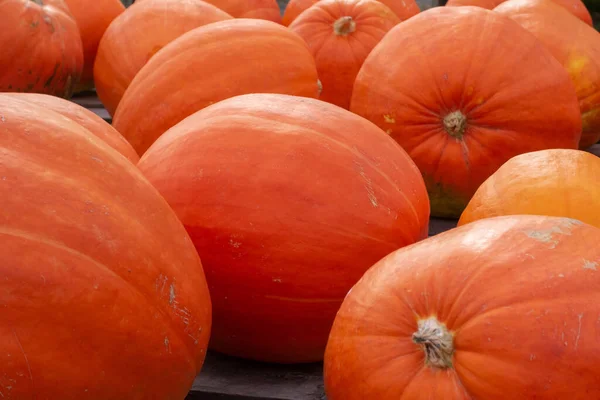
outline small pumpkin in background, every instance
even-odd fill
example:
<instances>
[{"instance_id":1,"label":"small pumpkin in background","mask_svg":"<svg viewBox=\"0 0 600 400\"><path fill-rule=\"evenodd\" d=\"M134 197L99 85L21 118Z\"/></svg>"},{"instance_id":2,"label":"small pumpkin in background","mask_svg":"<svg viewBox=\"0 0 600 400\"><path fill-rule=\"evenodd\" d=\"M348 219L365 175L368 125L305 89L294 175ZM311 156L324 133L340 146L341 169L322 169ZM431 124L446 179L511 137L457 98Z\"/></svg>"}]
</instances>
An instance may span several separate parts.
<instances>
[{"instance_id":1,"label":"small pumpkin in background","mask_svg":"<svg viewBox=\"0 0 600 400\"><path fill-rule=\"evenodd\" d=\"M401 21L388 7L376 0L322 0L301 14L289 27L306 41L315 59L319 78L322 84L320 99L347 109L349 108L354 82L362 64L370 52L389 30Z\"/></svg>"},{"instance_id":2,"label":"small pumpkin in background","mask_svg":"<svg viewBox=\"0 0 600 400\"><path fill-rule=\"evenodd\" d=\"M582 150L600 141L600 34L593 28L587 25L568 12L562 7L549 0L510 0L493 9L498 13L511 18L538 38L560 63L564 66L575 86L579 100L582 122L582 134L579 146Z\"/></svg>"},{"instance_id":3,"label":"small pumpkin in background","mask_svg":"<svg viewBox=\"0 0 600 400\"><path fill-rule=\"evenodd\" d=\"M415 0L379 0L379 2L383 4L393 11L401 21L406 20L419 13L420 9ZM290 0L285 10L283 18L283 24L288 26L301 14L315 4L319 3L321 0Z\"/></svg>"},{"instance_id":4,"label":"small pumpkin in background","mask_svg":"<svg viewBox=\"0 0 600 400\"><path fill-rule=\"evenodd\" d=\"M75 92L80 92L94 88L94 77L93 72L94 64L99 43L106 29L115 18L125 10L123 3L119 0L64 0L68 6L70 11L78 25L83 45L84 59L84 66L82 76L78 85L76 85Z\"/></svg>"},{"instance_id":5,"label":"small pumpkin in background","mask_svg":"<svg viewBox=\"0 0 600 400\"><path fill-rule=\"evenodd\" d=\"M203 364L211 329L211 302L201 262L182 224L164 200L133 164L113 150L103 141L70 119L31 102L0 94L0 277L0 373L6 398L29 399L184 399Z\"/></svg>"},{"instance_id":6,"label":"small pumpkin in background","mask_svg":"<svg viewBox=\"0 0 600 400\"><path fill-rule=\"evenodd\" d=\"M37 105L67 117L86 129L93 134L101 139L111 147L135 164L139 161L139 157L133 148L121 134L109 124L100 117L91 111L73 102L53 96L41 94L23 93L5 93L2 95L12 97L22 101L26 101Z\"/></svg>"},{"instance_id":7,"label":"small pumpkin in background","mask_svg":"<svg viewBox=\"0 0 600 400\"><path fill-rule=\"evenodd\" d=\"M550 0L563 7L578 18L587 24L593 27L593 23L591 15L589 11L581 0ZM445 6L477 6L491 10L505 2L507 0L448 0Z\"/></svg>"},{"instance_id":8,"label":"small pumpkin in background","mask_svg":"<svg viewBox=\"0 0 600 400\"><path fill-rule=\"evenodd\" d=\"M600 229L568 218L533 216L513 216L485 219L448 231L392 253L370 269L348 294L336 317L327 346L324 369L327 398L333 400L461 399L513 400L600 399L597 370L600 359L600 344L598 340L598 316L600 312L600 246Z\"/></svg>"},{"instance_id":9,"label":"small pumpkin in background","mask_svg":"<svg viewBox=\"0 0 600 400\"><path fill-rule=\"evenodd\" d=\"M479 187L460 218L459 225L463 225L480 219L506 215L528 214L567 217L576 219L600 228L600 158L590 153L578 150L567 150L555 149L528 153L516 156L508 161Z\"/></svg>"},{"instance_id":10,"label":"small pumpkin in background","mask_svg":"<svg viewBox=\"0 0 600 400\"><path fill-rule=\"evenodd\" d=\"M429 204L424 183L417 168L401 147L370 122L336 106L314 99L274 94L249 94L228 99L201 110L175 126L158 139L140 160L138 167L169 203L187 229L203 261L213 301L213 328L210 345L214 350L236 356L265 361L287 363L321 361L333 318L347 292L369 266L393 250L425 238L428 234Z\"/></svg>"},{"instance_id":11,"label":"small pumpkin in background","mask_svg":"<svg viewBox=\"0 0 600 400\"><path fill-rule=\"evenodd\" d=\"M63 0L2 0L0 4L0 13L3 22L0 37L0 92L26 92L43 93L68 98L72 95L75 85L79 82L83 68L83 47L78 27Z\"/></svg>"},{"instance_id":12,"label":"small pumpkin in background","mask_svg":"<svg viewBox=\"0 0 600 400\"><path fill-rule=\"evenodd\" d=\"M247 93L279 93L318 98L319 84L315 62L306 43L298 36L285 27L274 22L255 19L233 19L214 23L192 30L170 43L148 61L135 77L126 91L116 111L113 125L131 144L141 156L157 138L170 128L193 113L221 100Z\"/></svg>"},{"instance_id":13,"label":"small pumpkin in background","mask_svg":"<svg viewBox=\"0 0 600 400\"><path fill-rule=\"evenodd\" d=\"M146 0L135 3L130 7L110 25L100 43L94 71L97 92L98 96L109 113L113 116L117 107L127 88L135 76L153 55L169 43L183 34L193 29L211 23L233 18L222 10L202 0Z\"/></svg>"},{"instance_id":14,"label":"small pumpkin in background","mask_svg":"<svg viewBox=\"0 0 600 400\"><path fill-rule=\"evenodd\" d=\"M350 110L372 121L388 133L410 154L424 176L432 205L432 215L442 217L459 217L477 188L504 163L517 154L550 148L577 148L581 134L581 115L574 87L565 69L535 37L509 18L479 7L435 7L399 24L388 32L366 59L356 79Z\"/></svg>"}]
</instances>

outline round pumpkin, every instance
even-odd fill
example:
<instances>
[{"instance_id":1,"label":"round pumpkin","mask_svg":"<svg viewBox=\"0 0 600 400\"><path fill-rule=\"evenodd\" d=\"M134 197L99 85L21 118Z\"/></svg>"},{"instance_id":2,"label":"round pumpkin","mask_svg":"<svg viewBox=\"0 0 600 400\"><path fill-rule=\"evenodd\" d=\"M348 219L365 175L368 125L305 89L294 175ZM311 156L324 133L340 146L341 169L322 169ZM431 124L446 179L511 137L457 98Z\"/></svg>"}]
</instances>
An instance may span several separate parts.
<instances>
[{"instance_id":1,"label":"round pumpkin","mask_svg":"<svg viewBox=\"0 0 600 400\"><path fill-rule=\"evenodd\" d=\"M600 141L600 34L593 28L583 23L564 9L550 0L509 0L493 10L512 19L536 36L562 65L566 68L575 86L580 105L582 122L582 134L579 147L584 149Z\"/></svg>"},{"instance_id":2,"label":"round pumpkin","mask_svg":"<svg viewBox=\"0 0 600 400\"><path fill-rule=\"evenodd\" d=\"M84 91L94 88L94 77L93 70L97 52L100 41L104 33L112 21L126 9L120 0L64 0L69 8L78 25L83 45L84 59L84 66L82 76L79 83L76 87L75 91Z\"/></svg>"},{"instance_id":3,"label":"round pumpkin","mask_svg":"<svg viewBox=\"0 0 600 400\"><path fill-rule=\"evenodd\" d=\"M201 0L147 0L135 4L129 8L110 25L100 43L94 72L98 96L109 113L113 116L125 91L135 76L153 55L169 43L183 34L195 28L211 23L233 18L218 8Z\"/></svg>"},{"instance_id":4,"label":"round pumpkin","mask_svg":"<svg viewBox=\"0 0 600 400\"><path fill-rule=\"evenodd\" d=\"M420 9L415 0L379 0L379 2L383 4L393 11L402 21L406 20L419 13ZM291 0L288 4L285 11L283 19L283 24L287 26L291 24L296 18L313 5L319 2L319 0ZM389 17L383 17L386 19Z\"/></svg>"},{"instance_id":5,"label":"round pumpkin","mask_svg":"<svg viewBox=\"0 0 600 400\"><path fill-rule=\"evenodd\" d=\"M82 43L77 25L63 0L0 0L0 13L3 22L0 37L0 92L31 92L42 93L69 98L81 76L83 67L83 52Z\"/></svg>"},{"instance_id":6,"label":"round pumpkin","mask_svg":"<svg viewBox=\"0 0 600 400\"><path fill-rule=\"evenodd\" d=\"M325 357L325 382L327 398L331 400L394 399L433 399L540 400L600 398L596 366L600 361L598 334L600 267L600 230L572 219L536 216L516 216L486 219L449 231L393 253L379 262L354 286L338 312L329 340Z\"/></svg>"},{"instance_id":7,"label":"round pumpkin","mask_svg":"<svg viewBox=\"0 0 600 400\"><path fill-rule=\"evenodd\" d=\"M235 18L241 18L260 19L267 20L278 23L281 23L281 12L277 0L202 0L217 7L225 12ZM143 1L139 0L135 3L140 3ZM150 0L143 0L145 2Z\"/></svg>"},{"instance_id":8,"label":"round pumpkin","mask_svg":"<svg viewBox=\"0 0 600 400\"><path fill-rule=\"evenodd\" d=\"M203 261L212 298L214 317L210 347L222 353L264 361L289 363L318 361L322 359L331 323L346 293L370 265L393 250L425 238L428 232L429 206L425 186L416 166L398 145L373 124L343 109L318 100L278 94L250 94L225 100L196 113L168 131L144 154L138 166L169 203L187 229Z\"/></svg>"},{"instance_id":9,"label":"round pumpkin","mask_svg":"<svg viewBox=\"0 0 600 400\"><path fill-rule=\"evenodd\" d=\"M0 94L0 237L0 321L0 369L5 397L20 399L44 398L49 399L184 399L202 365L210 333L211 308L209 295L200 260L183 226L167 204L135 166L87 130L69 119L36 104Z\"/></svg>"},{"instance_id":10,"label":"round pumpkin","mask_svg":"<svg viewBox=\"0 0 600 400\"><path fill-rule=\"evenodd\" d=\"M349 108L354 82L362 64L370 52L389 30L401 21L389 8L376 0L323 0L314 5L299 16L289 28L303 38L307 43L315 59L319 78L322 84L320 99L347 109Z\"/></svg>"},{"instance_id":11,"label":"round pumpkin","mask_svg":"<svg viewBox=\"0 0 600 400\"><path fill-rule=\"evenodd\" d=\"M480 219L506 215L528 214L567 217L576 219L600 228L600 188L598 184L600 176L600 158L592 154L578 150L563 150L556 149L528 153L517 156L507 162L480 186L461 216L459 226Z\"/></svg>"},{"instance_id":12,"label":"round pumpkin","mask_svg":"<svg viewBox=\"0 0 600 400\"><path fill-rule=\"evenodd\" d=\"M297 35L282 26L272 22L252 19L233 19L212 24L192 30L172 42L151 58L135 77L126 91L116 111L113 126L126 137L140 155L164 132L193 113L220 100L247 93L282 93L316 98L319 94L319 84L315 62L306 43Z\"/></svg>"},{"instance_id":13,"label":"round pumpkin","mask_svg":"<svg viewBox=\"0 0 600 400\"><path fill-rule=\"evenodd\" d=\"M593 26L592 18L590 13L583 2L580 0L551 0L555 3L563 7L587 24ZM476 6L492 10L499 5L505 2L507 0L448 0L445 6Z\"/></svg>"},{"instance_id":14,"label":"round pumpkin","mask_svg":"<svg viewBox=\"0 0 600 400\"><path fill-rule=\"evenodd\" d=\"M4 95L35 104L58 113L74 121L102 140L125 157L135 164L139 161L139 157L133 148L121 134L109 124L100 117L91 111L73 102L49 95L28 93L5 93Z\"/></svg>"},{"instance_id":15,"label":"round pumpkin","mask_svg":"<svg viewBox=\"0 0 600 400\"><path fill-rule=\"evenodd\" d=\"M356 78L350 110L374 122L394 138L413 158L424 176L432 204L432 216L458 217L478 187L507 160L518 154L550 148L576 148L581 134L581 117L574 87L566 71L535 37L508 18L478 7L438 7L426 11L398 25L390 31L368 56ZM452 32L452 40L448 40L448 32Z\"/></svg>"}]
</instances>

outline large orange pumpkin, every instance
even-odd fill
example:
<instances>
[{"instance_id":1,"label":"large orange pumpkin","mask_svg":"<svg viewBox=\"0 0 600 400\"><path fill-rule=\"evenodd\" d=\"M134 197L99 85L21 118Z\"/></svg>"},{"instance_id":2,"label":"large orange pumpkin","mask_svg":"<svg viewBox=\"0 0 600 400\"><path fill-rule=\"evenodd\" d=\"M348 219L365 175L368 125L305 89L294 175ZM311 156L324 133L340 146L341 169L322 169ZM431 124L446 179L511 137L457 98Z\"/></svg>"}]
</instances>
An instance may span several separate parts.
<instances>
[{"instance_id":1,"label":"large orange pumpkin","mask_svg":"<svg viewBox=\"0 0 600 400\"><path fill-rule=\"evenodd\" d=\"M211 305L201 263L187 233L168 205L132 163L114 151L104 142L71 120L35 104L0 94L0 304L0 390L6 398L23 399L37 398L74 400L123 399L183 399L202 365L210 332Z\"/></svg>"},{"instance_id":2,"label":"large orange pumpkin","mask_svg":"<svg viewBox=\"0 0 600 400\"><path fill-rule=\"evenodd\" d=\"M133 148L119 132L101 118L91 111L73 102L53 96L41 94L19 93L5 93L4 95L9 96L38 105L49 110L56 112L72 120L88 130L93 134L101 139L111 147L116 150L135 164L139 161L139 157Z\"/></svg>"},{"instance_id":3,"label":"large orange pumpkin","mask_svg":"<svg viewBox=\"0 0 600 400\"><path fill-rule=\"evenodd\" d=\"M534 36L506 17L478 7L438 7L426 11L394 27L369 55L356 79L350 110L369 119L388 132L413 158L423 174L429 190L433 216L458 217L478 187L506 161L517 154L549 148L576 148L581 134L581 117L574 87L565 70ZM452 41L447 35L452 31Z\"/></svg>"},{"instance_id":4,"label":"large orange pumpkin","mask_svg":"<svg viewBox=\"0 0 600 400\"><path fill-rule=\"evenodd\" d=\"M188 31L207 24L233 18L218 8L201 0L147 0L135 4L127 9L123 14L112 23L106 32L100 44L94 72L98 96L109 113L113 115L125 91L137 73L156 52L172 41Z\"/></svg>"},{"instance_id":5,"label":"large orange pumpkin","mask_svg":"<svg viewBox=\"0 0 600 400\"><path fill-rule=\"evenodd\" d=\"M202 0L217 7L235 18L245 18L269 20L277 23L281 23L281 11L277 2L277 0ZM140 3L143 1L139 0L137 1Z\"/></svg>"},{"instance_id":6,"label":"large orange pumpkin","mask_svg":"<svg viewBox=\"0 0 600 400\"><path fill-rule=\"evenodd\" d=\"M389 8L402 20L406 20L419 13L420 9L415 0L379 0L379 2L385 5ZM291 0L288 4L285 11L283 19L283 24L287 26L291 24L298 16L313 5L319 2L319 0Z\"/></svg>"},{"instance_id":7,"label":"large orange pumpkin","mask_svg":"<svg viewBox=\"0 0 600 400\"><path fill-rule=\"evenodd\" d=\"M303 38L307 43L315 59L319 77L322 84L320 99L335 104L344 108L349 108L353 85L362 64L370 52L389 30L401 21L388 7L376 0L324 0L319 2L298 17L289 28Z\"/></svg>"},{"instance_id":8,"label":"large orange pumpkin","mask_svg":"<svg viewBox=\"0 0 600 400\"><path fill-rule=\"evenodd\" d=\"M563 7L576 16L584 22L591 26L593 26L592 18L590 13L583 2L580 0L551 0L555 3ZM507 0L449 0L446 5L449 6L476 6L492 10Z\"/></svg>"},{"instance_id":9,"label":"large orange pumpkin","mask_svg":"<svg viewBox=\"0 0 600 400\"><path fill-rule=\"evenodd\" d=\"M518 155L506 163L480 186L461 216L459 226L480 219L504 215L529 214L568 217L577 219L600 228L600 173L600 158L592 154L578 150L546 150Z\"/></svg>"},{"instance_id":10,"label":"large orange pumpkin","mask_svg":"<svg viewBox=\"0 0 600 400\"><path fill-rule=\"evenodd\" d=\"M113 126L124 135L140 155L161 135L168 129L196 111L221 100L246 93L279 93L318 98L319 84L315 63L306 43L297 35L282 26L272 22L252 19L231 19L192 30L169 44L155 55L139 72L129 86L116 111Z\"/></svg>"},{"instance_id":11,"label":"large orange pumpkin","mask_svg":"<svg viewBox=\"0 0 600 400\"><path fill-rule=\"evenodd\" d=\"M33 92L50 94L67 98L72 95L74 87L79 81L83 67L83 52L82 43L77 25L63 0L0 0L0 13L3 22L0 32L0 92Z\"/></svg>"},{"instance_id":12,"label":"large orange pumpkin","mask_svg":"<svg viewBox=\"0 0 600 400\"><path fill-rule=\"evenodd\" d=\"M76 88L77 92L94 88L94 79L93 71L96 55L100 41L105 31L113 20L125 10L125 8L121 0L65 0L78 25L83 45L84 57L84 64L83 73L79 84Z\"/></svg>"},{"instance_id":13,"label":"large orange pumpkin","mask_svg":"<svg viewBox=\"0 0 600 400\"><path fill-rule=\"evenodd\" d=\"M597 368L600 358L598 319L600 312L600 246L600 230L572 219L536 216L517 216L486 219L449 231L393 253L375 265L352 289L338 313L329 338L325 359L325 383L328 400L460 399L513 400L600 399Z\"/></svg>"},{"instance_id":14,"label":"large orange pumpkin","mask_svg":"<svg viewBox=\"0 0 600 400\"><path fill-rule=\"evenodd\" d=\"M497 7L494 11L511 18L536 36L567 70L575 86L579 100L582 115L583 131L579 147L583 149L595 144L600 138L600 34L593 28L583 23L564 9L550 0L510 0Z\"/></svg>"},{"instance_id":15,"label":"large orange pumpkin","mask_svg":"<svg viewBox=\"0 0 600 400\"><path fill-rule=\"evenodd\" d=\"M188 230L204 263L213 301L214 317L211 347L220 352L259 360L290 363L321 360L333 318L347 291L371 264L395 249L427 237L429 206L425 186L416 166L398 145L370 122L336 106L317 100L285 95L255 94L235 97L218 103L195 114L169 130L143 156L138 166L167 200Z\"/></svg>"}]
</instances>

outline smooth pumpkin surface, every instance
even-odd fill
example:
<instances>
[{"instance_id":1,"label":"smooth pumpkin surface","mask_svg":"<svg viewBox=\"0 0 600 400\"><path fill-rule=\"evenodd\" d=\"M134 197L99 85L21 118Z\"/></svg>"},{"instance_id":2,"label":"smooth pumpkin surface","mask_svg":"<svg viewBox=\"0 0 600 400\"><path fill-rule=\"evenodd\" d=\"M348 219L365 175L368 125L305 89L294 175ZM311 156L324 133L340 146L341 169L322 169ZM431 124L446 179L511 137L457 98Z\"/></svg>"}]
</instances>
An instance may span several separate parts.
<instances>
[{"instance_id":1,"label":"smooth pumpkin surface","mask_svg":"<svg viewBox=\"0 0 600 400\"><path fill-rule=\"evenodd\" d=\"M354 82L362 64L370 52L389 30L402 21L388 7L376 0L322 0L303 13L288 27L307 42L315 59L319 78L323 87L319 98L323 100L347 109L349 108Z\"/></svg>"},{"instance_id":2,"label":"smooth pumpkin surface","mask_svg":"<svg viewBox=\"0 0 600 400\"><path fill-rule=\"evenodd\" d=\"M2 27L0 35L0 84L0 92L32 92L49 94L69 98L81 76L83 67L83 49L78 27L63 0L0 0L0 15L2 15Z\"/></svg>"},{"instance_id":3,"label":"smooth pumpkin surface","mask_svg":"<svg viewBox=\"0 0 600 400\"><path fill-rule=\"evenodd\" d=\"M579 147L584 149L600 141L600 34L593 28L583 23L564 9L549 0L509 0L493 10L514 20L537 37L563 66L568 72L575 86L581 109L583 130Z\"/></svg>"},{"instance_id":4,"label":"smooth pumpkin surface","mask_svg":"<svg viewBox=\"0 0 600 400\"><path fill-rule=\"evenodd\" d=\"M319 84L315 62L306 43L297 35L282 26L272 22L252 19L232 19L197 28L183 35L169 44L155 55L138 73L125 93L116 111L113 125L133 146L140 155L164 132L185 118L211 104L238 95L250 93L279 93L318 98Z\"/></svg>"},{"instance_id":5,"label":"smooth pumpkin surface","mask_svg":"<svg viewBox=\"0 0 600 400\"><path fill-rule=\"evenodd\" d=\"M343 109L318 100L286 95L254 94L235 97L205 108L169 130L143 156L138 166L169 203L187 229L203 261L213 302L214 316L211 347L219 352L258 360L287 363L318 361L322 359L331 323L346 293L370 265L393 250L427 237L429 208L425 186L416 166L398 145L373 124Z\"/></svg>"},{"instance_id":6,"label":"smooth pumpkin surface","mask_svg":"<svg viewBox=\"0 0 600 400\"><path fill-rule=\"evenodd\" d=\"M113 20L123 12L125 8L121 0L64 0L68 6L70 11L78 25L83 45L84 59L84 66L82 76L79 83L76 88L76 91L82 91L94 88L94 77L93 70L99 43L104 33Z\"/></svg>"},{"instance_id":7,"label":"smooth pumpkin surface","mask_svg":"<svg viewBox=\"0 0 600 400\"><path fill-rule=\"evenodd\" d=\"M210 332L211 311L210 300L200 260L183 226L166 203L135 166L81 126L59 114L32 103L0 94L0 211L0 321L0 373L4 397L19 399L127 399L144 400L152 398L179 400L185 397L202 365Z\"/></svg>"},{"instance_id":8,"label":"smooth pumpkin surface","mask_svg":"<svg viewBox=\"0 0 600 400\"><path fill-rule=\"evenodd\" d=\"M599 229L572 219L535 216L488 218L438 235L390 254L368 271L347 296L335 320L325 355L325 382L327 398L332 400L387 399L503 400L508 398L518 400L538 399L543 400L600 398L596 366L600 360L598 317L600 313L600 271Z\"/></svg>"},{"instance_id":9,"label":"smooth pumpkin surface","mask_svg":"<svg viewBox=\"0 0 600 400\"><path fill-rule=\"evenodd\" d=\"M420 9L415 0L380 0L378 1L391 9L402 21L406 20L419 13ZM319 2L319 0L290 0L284 13L283 24L287 26L291 24L298 16L313 5Z\"/></svg>"},{"instance_id":10,"label":"smooth pumpkin surface","mask_svg":"<svg viewBox=\"0 0 600 400\"><path fill-rule=\"evenodd\" d=\"M593 21L590 13L583 2L580 0L551 0L555 3L563 7L588 25L593 26ZM476 6L492 10L499 5L505 2L507 0L448 0L445 6Z\"/></svg>"},{"instance_id":11,"label":"smooth pumpkin surface","mask_svg":"<svg viewBox=\"0 0 600 400\"><path fill-rule=\"evenodd\" d=\"M220 9L201 0L147 0L135 3L111 24L101 41L99 48L94 72L98 96L109 113L113 116L125 91L135 76L153 55L169 43L183 34L195 28L211 23L233 18Z\"/></svg>"},{"instance_id":12,"label":"smooth pumpkin surface","mask_svg":"<svg viewBox=\"0 0 600 400\"><path fill-rule=\"evenodd\" d=\"M581 134L581 117L574 87L566 71L535 37L507 17L478 7L436 7L403 22L392 29L368 56L356 79L350 110L372 121L391 135L413 158L424 176L432 204L432 216L458 217L478 187L507 160L518 154L550 148L576 148ZM446 40L448 31L453 31L453 41Z\"/></svg>"},{"instance_id":13,"label":"smooth pumpkin surface","mask_svg":"<svg viewBox=\"0 0 600 400\"><path fill-rule=\"evenodd\" d=\"M600 184L600 158L590 153L578 150L546 150L519 155L511 159L481 185L467 206L459 221L460 226L480 219L506 215L528 214L567 217L576 219L600 228Z\"/></svg>"},{"instance_id":14,"label":"smooth pumpkin surface","mask_svg":"<svg viewBox=\"0 0 600 400\"><path fill-rule=\"evenodd\" d=\"M73 102L49 95L29 93L5 93L4 95L13 97L20 100L36 104L44 108L58 113L74 121L105 142L111 147L135 164L139 161L139 157L133 148L121 134L109 124L100 117L91 111Z\"/></svg>"},{"instance_id":15,"label":"smooth pumpkin surface","mask_svg":"<svg viewBox=\"0 0 600 400\"><path fill-rule=\"evenodd\" d=\"M217 7L225 12L235 18L241 18L260 19L267 20L278 23L281 23L281 12L278 4L276 0L202 0ZM143 0L145 2L153 0ZM138 0L140 4L142 0Z\"/></svg>"}]
</instances>

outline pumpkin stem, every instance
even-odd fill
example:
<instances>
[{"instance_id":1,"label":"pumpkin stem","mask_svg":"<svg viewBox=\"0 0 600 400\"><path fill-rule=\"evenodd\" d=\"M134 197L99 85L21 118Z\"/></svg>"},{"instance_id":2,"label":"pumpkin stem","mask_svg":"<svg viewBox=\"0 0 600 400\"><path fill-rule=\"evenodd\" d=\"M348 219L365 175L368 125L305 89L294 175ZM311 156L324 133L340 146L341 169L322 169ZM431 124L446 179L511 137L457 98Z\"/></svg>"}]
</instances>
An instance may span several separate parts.
<instances>
[{"instance_id":1,"label":"pumpkin stem","mask_svg":"<svg viewBox=\"0 0 600 400\"><path fill-rule=\"evenodd\" d=\"M446 115L443 120L443 124L446 131L449 135L456 138L461 139L465 133L467 125L467 119L465 115L460 111L455 111Z\"/></svg>"},{"instance_id":2,"label":"pumpkin stem","mask_svg":"<svg viewBox=\"0 0 600 400\"><path fill-rule=\"evenodd\" d=\"M412 338L413 342L421 346L425 354L425 364L433 367L443 369L452 368L452 357L454 352L453 337L445 325L441 323L434 317L429 318L418 322L418 331L413 334Z\"/></svg>"},{"instance_id":3,"label":"pumpkin stem","mask_svg":"<svg viewBox=\"0 0 600 400\"><path fill-rule=\"evenodd\" d=\"M354 32L356 28L356 24L351 16L344 16L335 21L333 25L334 33L339 36L346 36Z\"/></svg>"}]
</instances>

